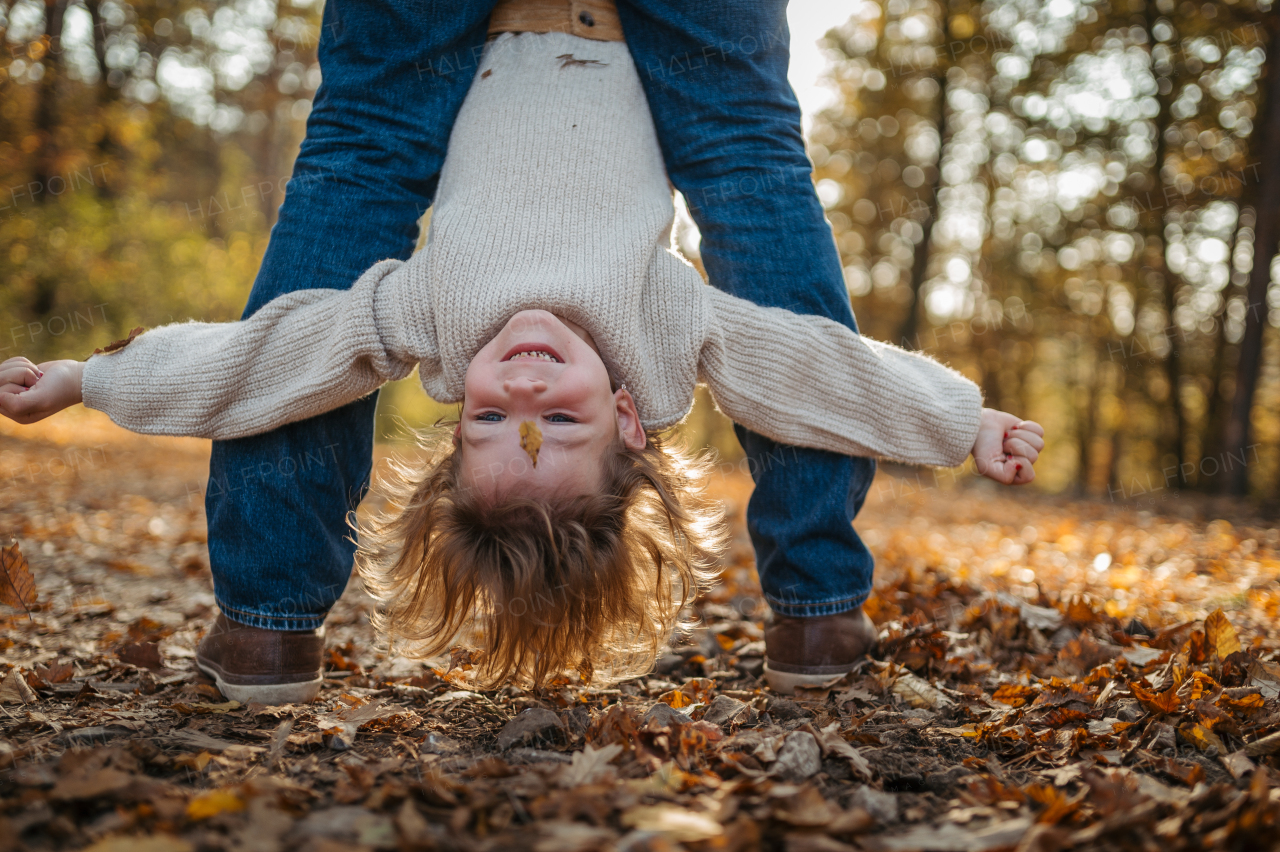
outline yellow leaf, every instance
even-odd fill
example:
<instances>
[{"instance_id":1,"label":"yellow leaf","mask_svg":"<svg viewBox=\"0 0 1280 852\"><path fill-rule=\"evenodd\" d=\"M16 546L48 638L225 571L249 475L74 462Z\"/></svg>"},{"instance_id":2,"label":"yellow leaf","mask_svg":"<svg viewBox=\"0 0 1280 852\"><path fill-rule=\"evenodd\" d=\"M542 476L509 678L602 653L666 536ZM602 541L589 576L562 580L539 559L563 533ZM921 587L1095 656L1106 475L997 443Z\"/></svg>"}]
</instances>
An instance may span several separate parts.
<instances>
[{"instance_id":1,"label":"yellow leaf","mask_svg":"<svg viewBox=\"0 0 1280 852\"><path fill-rule=\"evenodd\" d=\"M1242 649L1236 630L1220 608L1209 615L1204 622L1206 636L1210 645L1215 649L1220 660Z\"/></svg>"},{"instance_id":2,"label":"yellow leaf","mask_svg":"<svg viewBox=\"0 0 1280 852\"><path fill-rule=\"evenodd\" d=\"M537 464L539 448L542 442L542 436L539 428L534 421L524 421L519 425L520 442L522 447L529 456L535 469Z\"/></svg>"},{"instance_id":3,"label":"yellow leaf","mask_svg":"<svg viewBox=\"0 0 1280 852\"><path fill-rule=\"evenodd\" d=\"M174 759L175 765L189 768L202 772L212 759L212 755L208 751L203 751L197 754L180 755Z\"/></svg>"},{"instance_id":4,"label":"yellow leaf","mask_svg":"<svg viewBox=\"0 0 1280 852\"><path fill-rule=\"evenodd\" d=\"M1210 729L1200 724L1193 725L1187 725L1179 729L1185 738L1195 744L1199 750L1206 750L1211 746L1215 747L1221 755L1228 751L1218 736Z\"/></svg>"},{"instance_id":5,"label":"yellow leaf","mask_svg":"<svg viewBox=\"0 0 1280 852\"><path fill-rule=\"evenodd\" d=\"M695 703L692 697L681 690L677 689L664 693L659 696L659 700L675 709L680 709L691 705Z\"/></svg>"},{"instance_id":6,"label":"yellow leaf","mask_svg":"<svg viewBox=\"0 0 1280 852\"><path fill-rule=\"evenodd\" d=\"M214 790L198 796L189 802L186 810L187 818L194 820L201 820L224 813L237 812L245 809L245 802L235 793L229 790Z\"/></svg>"}]
</instances>

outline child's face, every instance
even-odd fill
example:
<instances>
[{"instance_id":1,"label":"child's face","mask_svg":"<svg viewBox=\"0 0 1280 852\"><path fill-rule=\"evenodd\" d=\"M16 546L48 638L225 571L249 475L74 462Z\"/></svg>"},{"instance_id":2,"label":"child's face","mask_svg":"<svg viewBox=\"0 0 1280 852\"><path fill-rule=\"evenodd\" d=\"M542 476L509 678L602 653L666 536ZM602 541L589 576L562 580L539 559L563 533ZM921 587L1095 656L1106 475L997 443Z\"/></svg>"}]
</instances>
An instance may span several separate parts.
<instances>
[{"instance_id":1,"label":"child's face","mask_svg":"<svg viewBox=\"0 0 1280 852\"><path fill-rule=\"evenodd\" d=\"M511 495L537 498L574 496L599 491L603 459L619 438L630 448L643 449L646 440L630 393L624 389L612 392L609 375L588 333L542 309L518 312L472 360L466 373L464 405L457 435L463 460L461 485L477 488L488 497ZM521 445L520 425L527 420L535 423L543 436L536 467Z\"/></svg>"}]
</instances>

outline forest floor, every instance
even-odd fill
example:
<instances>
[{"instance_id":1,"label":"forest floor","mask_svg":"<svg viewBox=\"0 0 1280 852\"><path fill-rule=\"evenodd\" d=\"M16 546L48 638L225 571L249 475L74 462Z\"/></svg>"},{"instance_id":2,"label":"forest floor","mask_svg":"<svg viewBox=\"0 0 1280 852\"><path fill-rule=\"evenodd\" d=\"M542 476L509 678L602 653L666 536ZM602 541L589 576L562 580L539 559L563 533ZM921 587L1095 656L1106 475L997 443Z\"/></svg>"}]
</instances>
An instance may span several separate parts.
<instances>
[{"instance_id":1,"label":"forest floor","mask_svg":"<svg viewBox=\"0 0 1280 852\"><path fill-rule=\"evenodd\" d=\"M1138 502L1074 501L882 470L858 525L877 558L876 592L867 609L882 631L881 649L853 675L795 698L777 697L761 681L763 614L742 521L750 480L735 468L713 484L734 518L736 537L723 584L698 605L703 626L648 676L606 688L562 679L545 690L468 691L466 669L386 657L369 627L370 599L351 587L328 620L327 678L314 704L273 707L228 703L194 667L194 648L215 614L207 561L202 501L208 448L199 441L131 437L91 413L69 413L35 428L0 427L0 535L28 560L40 599L31 610L0 608L0 848L168 851L312 849L586 850L783 849L793 852L848 850L1267 849L1280 838L1280 529L1246 508L1157 490Z\"/></svg>"}]
</instances>

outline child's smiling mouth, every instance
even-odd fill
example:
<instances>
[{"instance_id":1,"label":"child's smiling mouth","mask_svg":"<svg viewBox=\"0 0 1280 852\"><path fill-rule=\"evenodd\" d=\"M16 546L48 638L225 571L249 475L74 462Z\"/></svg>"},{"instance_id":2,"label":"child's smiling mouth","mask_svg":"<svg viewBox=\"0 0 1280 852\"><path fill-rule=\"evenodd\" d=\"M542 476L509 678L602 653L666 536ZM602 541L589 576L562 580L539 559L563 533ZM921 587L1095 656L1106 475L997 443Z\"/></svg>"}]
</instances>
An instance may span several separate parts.
<instances>
[{"instance_id":1,"label":"child's smiling mouth","mask_svg":"<svg viewBox=\"0 0 1280 852\"><path fill-rule=\"evenodd\" d=\"M563 358L552 348L540 343L527 343L517 345L503 357L502 361L527 360L537 359L555 363L564 363Z\"/></svg>"}]
</instances>

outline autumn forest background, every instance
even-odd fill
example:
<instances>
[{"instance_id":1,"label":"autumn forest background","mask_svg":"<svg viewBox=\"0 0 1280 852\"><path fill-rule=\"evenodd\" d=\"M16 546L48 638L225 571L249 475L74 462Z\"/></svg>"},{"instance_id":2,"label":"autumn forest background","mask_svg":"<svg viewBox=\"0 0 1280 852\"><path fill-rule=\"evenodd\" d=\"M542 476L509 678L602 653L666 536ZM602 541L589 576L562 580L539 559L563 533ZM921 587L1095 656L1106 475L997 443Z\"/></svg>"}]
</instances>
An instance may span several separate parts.
<instances>
[{"instance_id":1,"label":"autumn forest background","mask_svg":"<svg viewBox=\"0 0 1280 852\"><path fill-rule=\"evenodd\" d=\"M994 0L847 0L848 19L823 40L835 99L807 128L816 184L841 253L850 295L864 333L941 357L980 382L991 404L1040 420L1052 430L1037 487L1122 501L1181 489L1280 498L1280 290L1275 286L1280 198L1280 64L1269 60L1278 20L1266 1ZM188 318L234 319L246 300L321 76L316 57L321 4L267 0L152 2L20 0L0 3L0 281L0 356L81 356L132 328ZM414 423L435 411L409 380L383 394L383 434L395 438L398 415ZM724 424L703 402L686 428L729 455L738 452ZM696 261L697 231L686 221L677 240Z\"/></svg>"},{"instance_id":2,"label":"autumn forest background","mask_svg":"<svg viewBox=\"0 0 1280 852\"><path fill-rule=\"evenodd\" d=\"M777 852L1044 852L1274 848L1280 833L1280 525L1280 232L1280 18L1266 0L819 0L843 11L819 46L828 61L829 106L805 120L815 179L863 332L941 358L980 382L990 404L1042 421L1050 432L1032 495L959 472L882 467L856 525L877 563L866 611L879 629L879 647L846 676L786 698L766 687L763 603L745 515L752 484L729 426L703 395L681 430L723 454L708 491L725 509L733 536L715 585L690 606L691 623L645 676L605 685L583 666L536 688L475 689L472 648L423 662L403 656L371 627L377 603L353 582L328 617L321 694L314 703L270 707L227 700L192 659L216 612L204 509L208 441L134 436L81 408L32 426L0 424L0 849L114 852L447 850ZM82 357L138 326L239 316L258 268L321 77L316 60L322 8L308 0L0 0L0 357ZM444 414L410 378L382 391L377 464L411 453L408 429ZM698 231L684 216L674 238L696 264ZM293 477L292 458L242 475Z\"/></svg>"}]
</instances>

